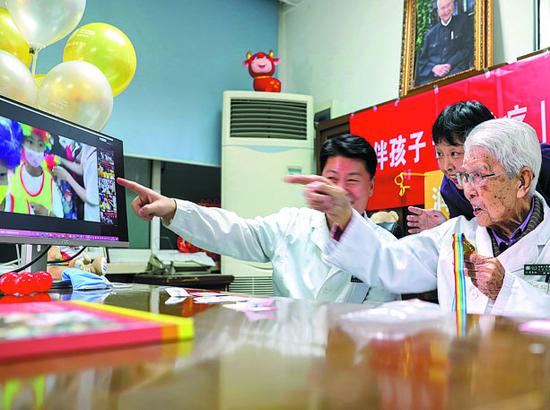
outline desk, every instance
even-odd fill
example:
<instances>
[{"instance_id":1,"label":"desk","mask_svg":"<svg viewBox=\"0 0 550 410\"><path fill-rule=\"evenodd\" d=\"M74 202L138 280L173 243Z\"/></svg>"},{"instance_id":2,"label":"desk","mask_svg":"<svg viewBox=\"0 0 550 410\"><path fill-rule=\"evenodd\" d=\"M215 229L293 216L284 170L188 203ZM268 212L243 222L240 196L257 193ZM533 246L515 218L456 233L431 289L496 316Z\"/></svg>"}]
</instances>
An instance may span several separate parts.
<instances>
[{"instance_id":1,"label":"desk","mask_svg":"<svg viewBox=\"0 0 550 410\"><path fill-rule=\"evenodd\" d=\"M178 305L166 305L167 293L160 288L134 284L129 290L116 290L104 298L104 303L169 314L194 317L196 336L192 342L148 346L0 365L0 385L4 391L9 384L15 393L13 408L34 408L38 388L43 395L43 409L88 408L95 409L446 409L550 409L550 337L521 333L517 321L508 318L484 316L469 316L467 336L456 337L453 324L445 319L408 326L364 324L343 320L343 315L363 309L362 305L341 305L277 298L278 310L267 314L264 320L251 320L243 313L217 306L194 304L191 298Z\"/></svg>"}]
</instances>

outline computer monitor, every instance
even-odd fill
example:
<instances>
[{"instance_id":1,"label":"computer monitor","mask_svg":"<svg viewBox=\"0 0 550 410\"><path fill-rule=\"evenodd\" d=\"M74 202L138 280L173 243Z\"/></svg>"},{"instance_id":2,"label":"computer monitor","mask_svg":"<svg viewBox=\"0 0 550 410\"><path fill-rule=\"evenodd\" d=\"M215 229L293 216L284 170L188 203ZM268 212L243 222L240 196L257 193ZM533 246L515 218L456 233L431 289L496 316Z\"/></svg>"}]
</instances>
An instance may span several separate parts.
<instances>
[{"instance_id":1,"label":"computer monitor","mask_svg":"<svg viewBox=\"0 0 550 410\"><path fill-rule=\"evenodd\" d=\"M6 98L0 96L0 242L30 244L85 245L115 247L128 247L128 232L124 189L116 183L116 178L124 176L123 145L120 140L75 124Z\"/></svg>"}]
</instances>

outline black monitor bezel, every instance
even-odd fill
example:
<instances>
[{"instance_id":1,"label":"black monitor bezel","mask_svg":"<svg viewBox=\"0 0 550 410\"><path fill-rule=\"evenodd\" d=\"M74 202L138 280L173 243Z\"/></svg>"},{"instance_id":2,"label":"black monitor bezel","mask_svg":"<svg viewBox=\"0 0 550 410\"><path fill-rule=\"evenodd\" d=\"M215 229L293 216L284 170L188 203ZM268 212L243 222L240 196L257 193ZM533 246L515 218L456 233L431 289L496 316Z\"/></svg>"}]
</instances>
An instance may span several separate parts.
<instances>
[{"instance_id":1,"label":"black monitor bezel","mask_svg":"<svg viewBox=\"0 0 550 410\"><path fill-rule=\"evenodd\" d=\"M34 216L4 212L0 212L0 228L22 230L21 226L28 224L30 218L39 223L41 228L35 230L45 234L39 237L0 235L0 242L9 243L90 246L116 247L125 248L129 247L125 192L124 188L116 184L116 192L118 220L122 222L122 226L117 225L115 229L103 224L96 222L69 220L58 218L32 215ZM124 167L123 144L121 140L85 127L5 97L0 95L0 116L12 119L25 124L45 130L56 136L61 135L83 143L97 147L100 142L104 144L104 148L113 147L115 168L115 177L124 177ZM106 240L75 238L56 238L46 236L53 233L74 234L88 234L100 236L116 236L119 240ZM59 224L63 224L63 229L59 230ZM83 232L86 227L90 232Z\"/></svg>"}]
</instances>

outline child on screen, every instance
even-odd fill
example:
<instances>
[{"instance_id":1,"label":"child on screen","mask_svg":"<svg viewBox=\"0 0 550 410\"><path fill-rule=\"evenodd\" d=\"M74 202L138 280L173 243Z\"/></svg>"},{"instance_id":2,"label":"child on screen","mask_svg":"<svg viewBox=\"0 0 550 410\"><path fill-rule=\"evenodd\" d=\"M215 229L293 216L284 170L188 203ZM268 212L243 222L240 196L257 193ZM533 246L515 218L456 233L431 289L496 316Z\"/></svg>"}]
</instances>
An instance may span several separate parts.
<instances>
[{"instance_id":1,"label":"child on screen","mask_svg":"<svg viewBox=\"0 0 550 410\"><path fill-rule=\"evenodd\" d=\"M14 199L13 212L21 213L60 217L64 217L61 195L52 175L48 169L45 160L45 154L51 150L53 141L51 134L43 130L29 126L21 123L23 134L23 161L15 170L11 186L11 193Z\"/></svg>"},{"instance_id":2,"label":"child on screen","mask_svg":"<svg viewBox=\"0 0 550 410\"><path fill-rule=\"evenodd\" d=\"M21 163L21 143L23 136L21 127L18 122L0 116L0 211L12 211L13 205L13 198L9 192L10 184L14 169Z\"/></svg>"}]
</instances>

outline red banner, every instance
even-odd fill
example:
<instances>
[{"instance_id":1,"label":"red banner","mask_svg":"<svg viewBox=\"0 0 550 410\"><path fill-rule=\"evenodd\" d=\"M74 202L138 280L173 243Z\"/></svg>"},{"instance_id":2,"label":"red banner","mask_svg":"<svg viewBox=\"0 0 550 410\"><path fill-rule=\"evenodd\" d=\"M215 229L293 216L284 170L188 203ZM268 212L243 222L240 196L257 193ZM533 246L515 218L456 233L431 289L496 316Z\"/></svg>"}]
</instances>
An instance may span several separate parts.
<instances>
[{"instance_id":1,"label":"red banner","mask_svg":"<svg viewBox=\"0 0 550 410\"><path fill-rule=\"evenodd\" d=\"M550 52L501 67L473 77L400 100L397 100L353 114L350 119L351 132L368 140L376 150L378 163L374 196L369 200L369 210L375 210L423 204L424 198L424 182L423 173L438 169L431 134L431 128L438 114L447 106L463 100L477 100L484 104L498 117L507 117L525 121L535 128L541 141L547 142L547 128L550 117L549 109L550 99Z\"/></svg>"}]
</instances>

